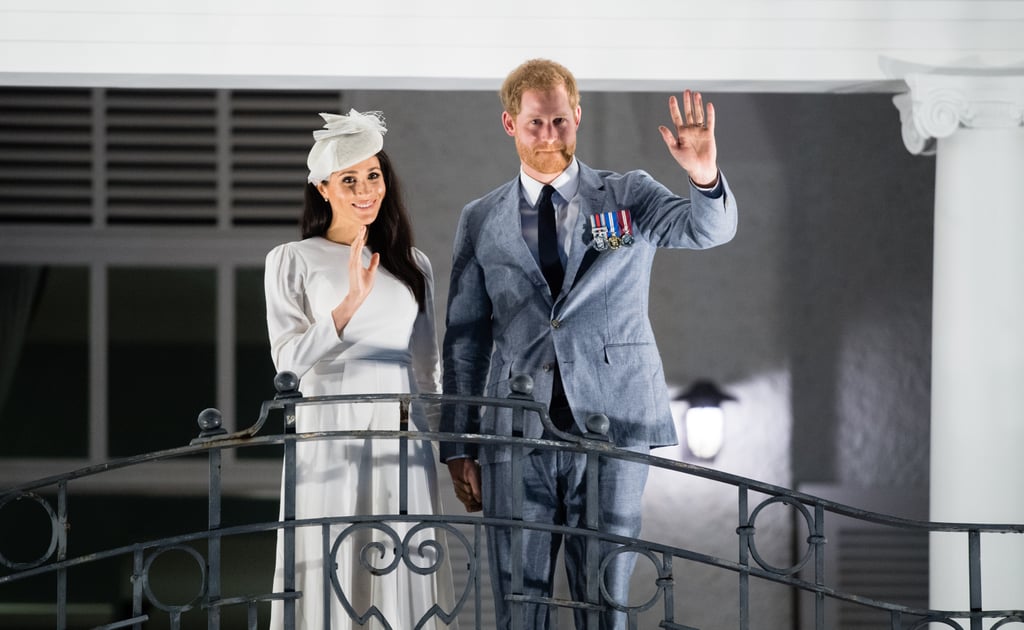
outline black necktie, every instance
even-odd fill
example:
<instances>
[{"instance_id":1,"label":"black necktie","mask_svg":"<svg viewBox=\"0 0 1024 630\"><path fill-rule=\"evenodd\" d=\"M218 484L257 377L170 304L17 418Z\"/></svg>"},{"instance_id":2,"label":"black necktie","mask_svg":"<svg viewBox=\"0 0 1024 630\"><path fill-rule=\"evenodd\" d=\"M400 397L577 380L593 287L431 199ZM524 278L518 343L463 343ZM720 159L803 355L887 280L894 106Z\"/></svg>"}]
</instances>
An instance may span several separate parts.
<instances>
[{"instance_id":1,"label":"black necktie","mask_svg":"<svg viewBox=\"0 0 1024 630\"><path fill-rule=\"evenodd\" d=\"M557 297L562 287L564 272L561 262L557 242L557 232L555 218L555 210L551 198L556 189L550 185L544 185L538 206L538 246L541 269L544 276L547 281L553 298Z\"/></svg>"},{"instance_id":2,"label":"black necktie","mask_svg":"<svg viewBox=\"0 0 1024 630\"><path fill-rule=\"evenodd\" d=\"M564 277L564 272L559 255L554 207L551 198L556 189L550 185L544 185L538 205L538 246L541 268L550 288L552 298L556 299L561 289ZM549 407L550 415L556 427L567 432L574 423L572 413L567 400L557 362L553 371L552 397Z\"/></svg>"}]
</instances>

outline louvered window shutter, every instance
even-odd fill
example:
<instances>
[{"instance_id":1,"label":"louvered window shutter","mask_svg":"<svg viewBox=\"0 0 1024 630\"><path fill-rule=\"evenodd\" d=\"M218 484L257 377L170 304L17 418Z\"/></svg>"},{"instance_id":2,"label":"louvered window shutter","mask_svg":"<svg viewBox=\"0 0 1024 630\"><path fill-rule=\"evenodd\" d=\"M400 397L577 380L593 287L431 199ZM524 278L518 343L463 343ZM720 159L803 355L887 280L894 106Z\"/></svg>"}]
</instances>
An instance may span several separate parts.
<instances>
[{"instance_id":1,"label":"louvered window shutter","mask_svg":"<svg viewBox=\"0 0 1024 630\"><path fill-rule=\"evenodd\" d=\"M0 220L23 222L86 222L90 220L93 205L92 174L92 95L89 89L0 88Z\"/></svg>"},{"instance_id":2,"label":"louvered window shutter","mask_svg":"<svg viewBox=\"0 0 1024 630\"><path fill-rule=\"evenodd\" d=\"M173 225L295 224L301 214L306 155L312 142L311 131L323 124L318 112L342 112L342 93L335 91L277 91L7 88L0 88L0 223L71 223Z\"/></svg>"}]
</instances>

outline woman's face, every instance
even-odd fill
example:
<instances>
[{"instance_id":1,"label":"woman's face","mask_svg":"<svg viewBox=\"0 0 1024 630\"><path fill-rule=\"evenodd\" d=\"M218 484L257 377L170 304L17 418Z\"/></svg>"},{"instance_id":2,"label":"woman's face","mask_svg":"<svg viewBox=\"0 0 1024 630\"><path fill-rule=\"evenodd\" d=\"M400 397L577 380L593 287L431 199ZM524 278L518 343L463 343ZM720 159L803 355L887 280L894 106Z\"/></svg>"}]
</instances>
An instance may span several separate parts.
<instances>
[{"instance_id":1,"label":"woman's face","mask_svg":"<svg viewBox=\"0 0 1024 630\"><path fill-rule=\"evenodd\" d=\"M365 160L349 167L332 173L327 181L317 184L318 191L329 201L332 212L332 219L330 229L356 232L360 226L369 225L376 219L386 192L383 173L377 156L372 156Z\"/></svg>"}]
</instances>

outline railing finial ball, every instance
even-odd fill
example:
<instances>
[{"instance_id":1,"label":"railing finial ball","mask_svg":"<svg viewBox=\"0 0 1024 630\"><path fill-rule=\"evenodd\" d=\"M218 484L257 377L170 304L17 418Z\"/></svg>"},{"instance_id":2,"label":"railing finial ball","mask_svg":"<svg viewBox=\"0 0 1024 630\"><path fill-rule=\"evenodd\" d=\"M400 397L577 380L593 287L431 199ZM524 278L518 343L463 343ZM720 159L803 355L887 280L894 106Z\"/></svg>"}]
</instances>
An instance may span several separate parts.
<instances>
[{"instance_id":1,"label":"railing finial ball","mask_svg":"<svg viewBox=\"0 0 1024 630\"><path fill-rule=\"evenodd\" d=\"M197 420L199 428L204 432L219 429L222 425L222 414L217 408L207 408L199 413Z\"/></svg>"},{"instance_id":2,"label":"railing finial ball","mask_svg":"<svg viewBox=\"0 0 1024 630\"><path fill-rule=\"evenodd\" d=\"M532 396L534 384L532 377L525 374L515 374L510 381L510 388L513 393L522 396Z\"/></svg>"},{"instance_id":3,"label":"railing finial ball","mask_svg":"<svg viewBox=\"0 0 1024 630\"><path fill-rule=\"evenodd\" d=\"M276 374L274 380L274 384L276 391L280 394L284 394L297 391L299 384L299 378L294 372L288 371L283 371Z\"/></svg>"},{"instance_id":4,"label":"railing finial ball","mask_svg":"<svg viewBox=\"0 0 1024 630\"><path fill-rule=\"evenodd\" d=\"M592 414L586 418L586 427L589 432L601 435L607 435L610 425L610 420L605 414Z\"/></svg>"}]
</instances>

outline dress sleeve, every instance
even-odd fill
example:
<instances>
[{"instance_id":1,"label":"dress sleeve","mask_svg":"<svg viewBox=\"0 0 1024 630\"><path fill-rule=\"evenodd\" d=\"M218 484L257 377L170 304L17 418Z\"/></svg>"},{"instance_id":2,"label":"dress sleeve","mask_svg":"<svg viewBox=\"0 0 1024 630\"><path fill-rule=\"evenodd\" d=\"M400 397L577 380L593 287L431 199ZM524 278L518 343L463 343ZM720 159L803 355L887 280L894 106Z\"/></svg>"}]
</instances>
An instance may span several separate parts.
<instances>
[{"instance_id":1,"label":"dress sleeve","mask_svg":"<svg viewBox=\"0 0 1024 630\"><path fill-rule=\"evenodd\" d=\"M266 257L264 285L265 289L268 331L272 358L277 372L292 371L300 378L318 361L342 343L329 312L321 318L312 318L309 313L305 287L306 271L305 264L288 243L273 249Z\"/></svg>"},{"instance_id":2,"label":"dress sleeve","mask_svg":"<svg viewBox=\"0 0 1024 630\"><path fill-rule=\"evenodd\" d=\"M425 309L417 314L412 333L410 347L413 369L418 393L441 393L440 374L440 359L436 333L434 311L434 281L430 262L426 255L417 249L413 249L414 257L425 278ZM430 431L438 432L440 421L440 412L439 405L425 405L427 425Z\"/></svg>"}]
</instances>

